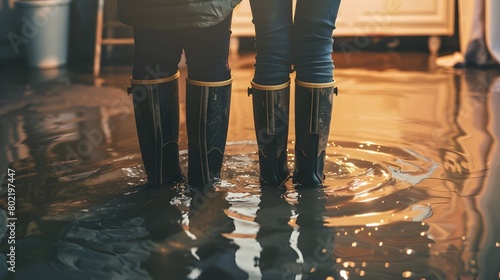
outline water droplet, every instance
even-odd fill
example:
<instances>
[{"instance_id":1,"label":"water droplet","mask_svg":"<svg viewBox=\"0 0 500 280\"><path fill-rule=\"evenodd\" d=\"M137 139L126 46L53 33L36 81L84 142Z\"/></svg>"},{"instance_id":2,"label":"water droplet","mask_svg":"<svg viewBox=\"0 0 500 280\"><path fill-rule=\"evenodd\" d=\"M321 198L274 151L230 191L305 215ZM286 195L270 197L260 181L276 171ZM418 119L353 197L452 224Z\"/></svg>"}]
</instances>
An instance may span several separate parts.
<instances>
[{"instance_id":1,"label":"water droplet","mask_svg":"<svg viewBox=\"0 0 500 280\"><path fill-rule=\"evenodd\" d=\"M357 242L353 242L352 245L352 247L356 247L357 246Z\"/></svg>"},{"instance_id":2,"label":"water droplet","mask_svg":"<svg viewBox=\"0 0 500 280\"><path fill-rule=\"evenodd\" d=\"M367 263L366 262L362 262L361 266L364 267L366 267Z\"/></svg>"},{"instance_id":3,"label":"water droplet","mask_svg":"<svg viewBox=\"0 0 500 280\"><path fill-rule=\"evenodd\" d=\"M383 246L383 242L379 242L379 246Z\"/></svg>"},{"instance_id":4,"label":"water droplet","mask_svg":"<svg viewBox=\"0 0 500 280\"><path fill-rule=\"evenodd\" d=\"M384 266L386 267L384 268L389 268L390 267L390 263L388 262L386 262Z\"/></svg>"},{"instance_id":5,"label":"water droplet","mask_svg":"<svg viewBox=\"0 0 500 280\"><path fill-rule=\"evenodd\" d=\"M406 252L406 254L411 255L413 252L413 250L411 249L407 249Z\"/></svg>"},{"instance_id":6,"label":"water droplet","mask_svg":"<svg viewBox=\"0 0 500 280\"><path fill-rule=\"evenodd\" d=\"M342 262L342 258L337 258L336 261L336 263L341 263Z\"/></svg>"},{"instance_id":7,"label":"water droplet","mask_svg":"<svg viewBox=\"0 0 500 280\"><path fill-rule=\"evenodd\" d=\"M425 236L425 232L421 232L420 234L421 236Z\"/></svg>"},{"instance_id":8,"label":"water droplet","mask_svg":"<svg viewBox=\"0 0 500 280\"><path fill-rule=\"evenodd\" d=\"M363 270L362 269L359 273L360 276L364 276L365 275L365 271Z\"/></svg>"},{"instance_id":9,"label":"water droplet","mask_svg":"<svg viewBox=\"0 0 500 280\"><path fill-rule=\"evenodd\" d=\"M500 247L500 242L496 242L496 247Z\"/></svg>"}]
</instances>

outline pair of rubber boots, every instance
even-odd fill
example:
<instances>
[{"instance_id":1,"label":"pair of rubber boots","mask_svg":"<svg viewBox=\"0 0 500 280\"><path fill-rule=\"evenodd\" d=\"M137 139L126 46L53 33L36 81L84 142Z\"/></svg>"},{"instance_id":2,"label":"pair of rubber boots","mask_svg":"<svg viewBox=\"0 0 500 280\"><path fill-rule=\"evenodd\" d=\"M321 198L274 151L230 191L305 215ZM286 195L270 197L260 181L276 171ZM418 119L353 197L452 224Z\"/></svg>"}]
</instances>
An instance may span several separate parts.
<instances>
[{"instance_id":1,"label":"pair of rubber boots","mask_svg":"<svg viewBox=\"0 0 500 280\"><path fill-rule=\"evenodd\" d=\"M132 79L128 92L133 96L135 118L141 153L148 182L156 186L168 185L186 180L181 169L179 159L179 89L178 82L179 74L178 71L175 75L161 79L151 80L138 80ZM220 82L205 82L186 79L186 119L188 139L188 185L193 186L202 186L220 177L220 173L224 154L228 126L232 79Z\"/></svg>"},{"instance_id":2,"label":"pair of rubber boots","mask_svg":"<svg viewBox=\"0 0 500 280\"><path fill-rule=\"evenodd\" d=\"M293 174L293 182L305 186L322 186L324 181L324 161L330 127L333 104L333 96L338 94L335 82L318 84L295 81L295 168ZM289 114L290 82L284 84L271 86L257 84L253 82L249 92L252 96L255 129L258 147L260 176L260 184L271 185L282 185L291 175L288 168L287 153Z\"/></svg>"}]
</instances>

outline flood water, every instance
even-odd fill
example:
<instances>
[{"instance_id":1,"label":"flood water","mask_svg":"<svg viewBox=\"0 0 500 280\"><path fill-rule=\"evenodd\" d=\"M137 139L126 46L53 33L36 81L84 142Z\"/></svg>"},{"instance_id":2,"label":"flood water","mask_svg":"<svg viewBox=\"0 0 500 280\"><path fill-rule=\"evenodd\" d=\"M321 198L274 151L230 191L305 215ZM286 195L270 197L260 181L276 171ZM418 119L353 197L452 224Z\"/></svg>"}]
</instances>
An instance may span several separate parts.
<instances>
[{"instance_id":1,"label":"flood water","mask_svg":"<svg viewBox=\"0 0 500 280\"><path fill-rule=\"evenodd\" d=\"M300 188L289 182L282 188L261 187L258 182L258 162L250 97L245 93L252 75L253 55L232 58L234 79L228 143L221 182L195 191L183 185L154 190L146 185L135 129L131 100L125 93L130 67L110 69L98 80L65 69L14 73L3 70L0 87L0 279L438 279L500 279L500 86L500 70L440 70L413 65L403 57L394 67L337 67L335 75L341 93L334 99L334 113L327 152L325 188ZM187 171L185 119L181 116L181 166ZM8 184L11 178L15 178L15 211L9 213ZM294 127L290 125L289 164L293 170ZM15 254L15 273L10 271L13 249ZM13 220L16 224L13 238L10 224ZM181 100L181 113L186 107Z\"/></svg>"}]
</instances>

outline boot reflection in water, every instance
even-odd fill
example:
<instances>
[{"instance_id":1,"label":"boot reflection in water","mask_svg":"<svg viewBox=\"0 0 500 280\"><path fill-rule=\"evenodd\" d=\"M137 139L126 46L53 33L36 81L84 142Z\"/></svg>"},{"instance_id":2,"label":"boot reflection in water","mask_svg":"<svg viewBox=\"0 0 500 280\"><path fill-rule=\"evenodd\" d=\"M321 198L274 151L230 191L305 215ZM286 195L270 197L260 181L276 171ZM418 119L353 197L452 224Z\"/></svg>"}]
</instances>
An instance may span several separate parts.
<instances>
[{"instance_id":1,"label":"boot reflection in water","mask_svg":"<svg viewBox=\"0 0 500 280\"><path fill-rule=\"evenodd\" d=\"M228 64L229 45L232 10L242 0L221 0L215 8L211 2L203 2L196 6L189 3L170 3L166 1L159 5L156 1L118 0L118 11L120 19L125 23L134 27L135 57L129 94L133 96L136 125L144 167L149 183L155 186L169 185L186 181L179 163L179 107L178 66L183 50L189 67L186 88L186 118L188 137L188 184L194 187L201 186L219 177L224 155L228 125L232 78Z\"/></svg>"},{"instance_id":2,"label":"boot reflection in water","mask_svg":"<svg viewBox=\"0 0 500 280\"><path fill-rule=\"evenodd\" d=\"M260 182L266 185L282 185L289 177L286 156L286 147L288 135L289 91L292 64L296 72L295 91L295 133L296 137L295 152L295 168L293 176L294 183L306 186L322 186L324 179L324 161L329 132L333 102L333 96L337 91L334 85L332 60L333 44L332 36L341 0L315 0L313 6L308 0L297 0L294 16L291 1L283 0L270 1L266 0L250 0L256 35L256 54L255 73L249 91L253 100L254 119L259 152Z\"/></svg>"}]
</instances>

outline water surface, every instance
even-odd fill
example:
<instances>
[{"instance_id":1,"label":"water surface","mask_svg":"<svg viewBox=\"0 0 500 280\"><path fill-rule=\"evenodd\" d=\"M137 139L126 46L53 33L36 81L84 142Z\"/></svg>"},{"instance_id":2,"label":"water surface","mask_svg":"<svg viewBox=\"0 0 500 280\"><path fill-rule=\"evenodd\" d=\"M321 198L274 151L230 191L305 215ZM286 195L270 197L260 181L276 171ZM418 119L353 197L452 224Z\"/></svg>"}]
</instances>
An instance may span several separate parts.
<instances>
[{"instance_id":1,"label":"water surface","mask_svg":"<svg viewBox=\"0 0 500 280\"><path fill-rule=\"evenodd\" d=\"M182 184L156 190L147 186L138 147L130 99L125 93L126 71L95 82L86 76L69 73L35 73L33 77L4 80L0 83L0 172L2 180L0 207L0 232L3 236L0 247L0 278L7 279L500 279L499 173L500 169L498 142L500 134L500 75L494 70L432 71L337 69L335 75L342 93L336 98L327 155L325 187L314 189L295 186L290 182L281 188L261 187L258 182L258 165L250 99L245 92L252 74L251 57L244 57L233 67L234 85L227 150L221 182L194 190ZM8 168L15 170L16 198L16 273L8 273L7 178ZM181 166L187 171L185 120L181 117ZM289 166L293 168L293 124L289 144Z\"/></svg>"}]
</instances>

